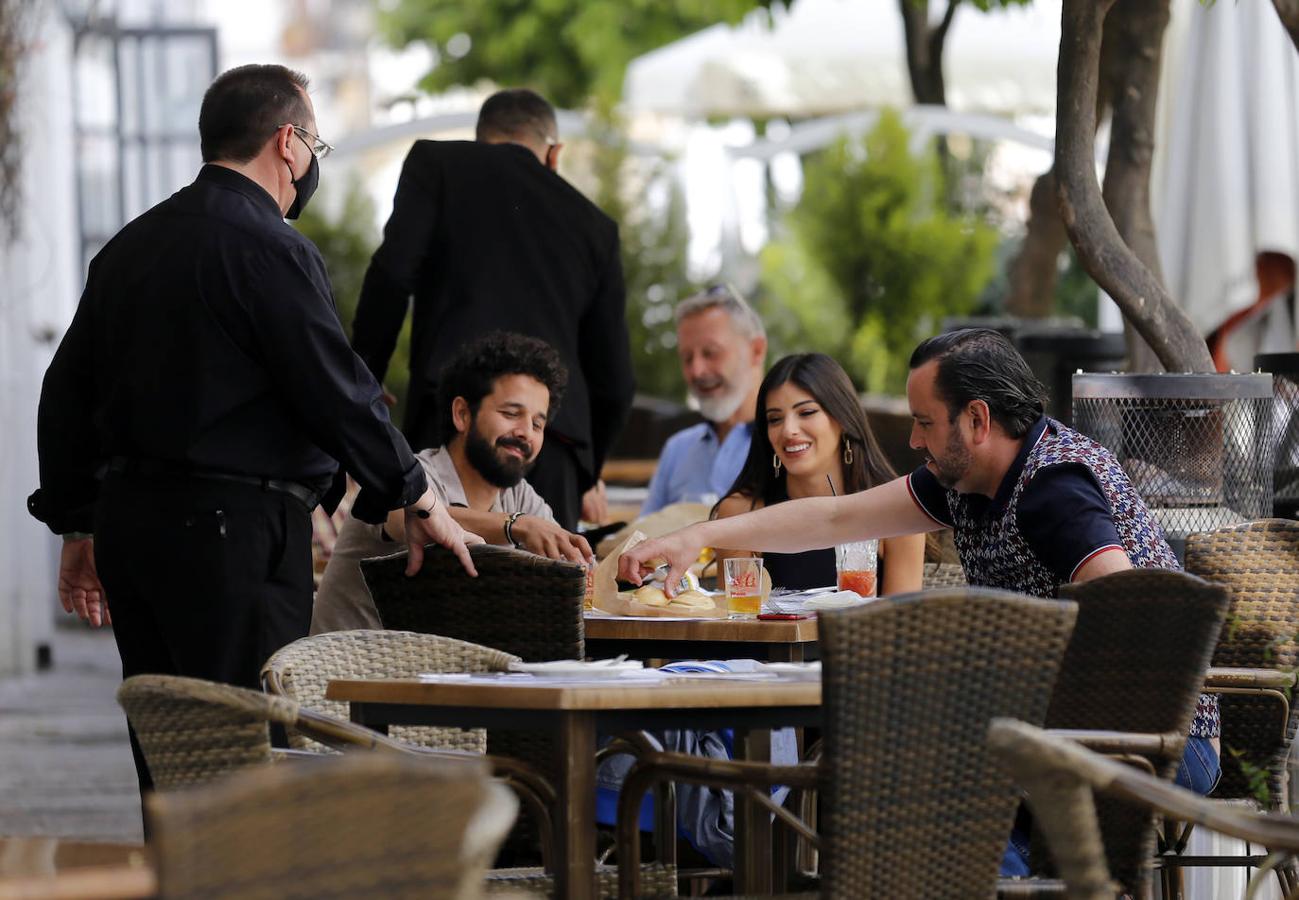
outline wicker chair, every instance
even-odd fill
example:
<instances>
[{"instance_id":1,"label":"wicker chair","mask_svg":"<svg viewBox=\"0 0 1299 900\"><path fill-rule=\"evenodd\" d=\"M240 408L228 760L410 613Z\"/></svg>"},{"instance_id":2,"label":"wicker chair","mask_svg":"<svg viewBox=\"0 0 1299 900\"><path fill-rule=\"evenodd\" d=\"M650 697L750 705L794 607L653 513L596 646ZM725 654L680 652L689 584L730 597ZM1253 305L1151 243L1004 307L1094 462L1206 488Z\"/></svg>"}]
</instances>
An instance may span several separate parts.
<instances>
[{"instance_id":1,"label":"wicker chair","mask_svg":"<svg viewBox=\"0 0 1299 900\"><path fill-rule=\"evenodd\" d=\"M247 689L182 676L140 675L125 679L116 696L136 733L156 788L164 791L204 783L241 769L280 761L292 753L271 748L269 725L298 728L320 743L337 749L377 749L393 742L369 729L306 710L290 699L270 697ZM484 763L466 755L466 762L482 768Z\"/></svg>"},{"instance_id":2,"label":"wicker chair","mask_svg":"<svg viewBox=\"0 0 1299 900\"><path fill-rule=\"evenodd\" d=\"M156 788L162 791L203 784L241 769L269 764L277 757L270 744L269 725L276 724L301 732L320 744L338 749L376 750L409 755L412 751L392 739L361 726L308 710L290 698L270 696L246 689L181 676L143 675L126 678L116 695L136 733ZM435 764L460 765L466 773L488 773L487 761L481 755L447 752L439 754Z\"/></svg>"},{"instance_id":3,"label":"wicker chair","mask_svg":"<svg viewBox=\"0 0 1299 900\"><path fill-rule=\"evenodd\" d=\"M439 635L494 648L529 662L559 659L581 659L584 655L583 604L586 587L585 569L575 563L553 560L523 551L483 543L469 548L479 575L470 578L450 551L429 545L420 573L413 577L405 576L406 553L361 561L361 568L384 628ZM488 731L487 748L492 756L519 760L554 779L555 747L549 735L514 731ZM675 884L676 870L672 853L665 852L666 865L645 865L642 873L655 884ZM549 890L547 876L520 873L514 884L538 890ZM611 868L598 873L602 890L614 887L616 875ZM526 853L528 833L525 819L522 829L524 840L510 839L510 849ZM660 834L659 847L667 842ZM672 803L668 793L662 802Z\"/></svg>"},{"instance_id":4,"label":"wicker chair","mask_svg":"<svg viewBox=\"0 0 1299 900\"><path fill-rule=\"evenodd\" d=\"M454 555L442 547L428 547L421 571L415 577L405 577L406 553L364 561L360 564L384 628L445 636L500 650L529 662L562 659L581 659L584 651L583 612L586 573L581 566L499 546L482 544L469 548L479 575L470 578Z\"/></svg>"},{"instance_id":5,"label":"wicker chair","mask_svg":"<svg viewBox=\"0 0 1299 900\"><path fill-rule=\"evenodd\" d=\"M553 560L523 551L483 543L469 548L479 575L470 578L454 555L440 546L427 546L423 566L414 578L405 576L406 552L361 561L362 571L385 629L435 634L490 647L530 662L560 659L580 659L584 656L583 601L585 594L585 570L575 563ZM555 744L548 735L510 731L488 733L487 744L490 754L525 761L554 781ZM514 837L507 846L513 851L522 849Z\"/></svg>"},{"instance_id":6,"label":"wicker chair","mask_svg":"<svg viewBox=\"0 0 1299 900\"><path fill-rule=\"evenodd\" d=\"M1225 688L1220 700L1223 722L1222 747L1241 753L1245 760L1268 770L1269 806L1280 811L1288 810L1288 771L1285 765L1299 720L1299 703L1292 708L1280 692L1295 684L1294 674L1299 662L1299 522L1272 518L1190 536L1186 550L1186 571L1227 586L1233 594L1227 624L1212 660L1212 666L1264 670L1253 677L1258 684L1249 684L1246 673L1210 673L1208 684ZM1249 775L1239 764L1227 757L1215 798L1253 798ZM1285 683L1277 684L1276 674L1282 675Z\"/></svg>"},{"instance_id":7,"label":"wicker chair","mask_svg":"<svg viewBox=\"0 0 1299 900\"><path fill-rule=\"evenodd\" d=\"M346 704L324 698L329 681L336 678L416 677L420 672L479 672L506 671L516 656L446 637L397 631L354 630L327 633L299 639L273 654L262 669L263 688L268 694L286 697L337 720L347 717ZM555 802L554 788L528 764L500 756L488 758L494 774L507 782L518 793L529 814L544 826L540 833L543 861L550 858L550 814ZM487 741L483 730L410 726L395 726L391 731L392 740L417 748L485 753ZM295 729L288 729L289 744L296 750L315 752L330 749Z\"/></svg>"},{"instance_id":8,"label":"wicker chair","mask_svg":"<svg viewBox=\"0 0 1299 900\"><path fill-rule=\"evenodd\" d=\"M1046 728L1091 732L1078 738L1097 750L1118 755L1167 780L1176 774L1208 663L1226 614L1227 590L1176 570L1132 569L1061 589L1060 596L1078 603L1078 620L1063 661L1046 717ZM1103 800L1098 805L1110 872L1138 896L1147 889L1155 851L1155 820L1151 815ZM1037 884L1038 894L1049 893L1050 885Z\"/></svg>"},{"instance_id":9,"label":"wicker chair","mask_svg":"<svg viewBox=\"0 0 1299 900\"><path fill-rule=\"evenodd\" d=\"M314 635L294 641L271 656L261 670L263 689L270 694L289 697L317 711L347 719L347 704L326 699L325 692L330 681L337 678L415 678L421 673L480 672L506 671L518 657L494 649L446 637L402 631L351 630ZM406 726L396 726L390 730L391 737L416 746L486 752L486 739L484 730ZM322 747L294 730L287 734L292 748L318 750Z\"/></svg>"},{"instance_id":10,"label":"wicker chair","mask_svg":"<svg viewBox=\"0 0 1299 900\"><path fill-rule=\"evenodd\" d=\"M482 896L484 874L514 818L518 803L509 790L485 777L467 777L463 766L370 755L337 758L311 766L277 766L237 773L215 784L149 796L147 805L161 898L238 898L242 900L351 897L470 898Z\"/></svg>"},{"instance_id":11,"label":"wicker chair","mask_svg":"<svg viewBox=\"0 0 1299 900\"><path fill-rule=\"evenodd\" d=\"M950 587L960 587L965 586L967 582L963 566L957 563L936 563L926 563L923 568L922 583L923 589L927 590Z\"/></svg>"},{"instance_id":12,"label":"wicker chair","mask_svg":"<svg viewBox=\"0 0 1299 900\"><path fill-rule=\"evenodd\" d=\"M990 724L988 740L991 751L1006 763L1026 792L1037 822L1045 834L1066 885L1065 893L1069 900L1113 900L1118 889L1107 868L1093 797L1096 792L1152 814L1199 824L1209 829L1268 847L1276 852L1275 862L1299 854L1299 821L1287 815L1253 813L1232 805L1216 803L1093 752L1072 741L1018 721L999 719ZM1299 891L1290 891L1289 900L1299 900Z\"/></svg>"},{"instance_id":13,"label":"wicker chair","mask_svg":"<svg viewBox=\"0 0 1299 900\"><path fill-rule=\"evenodd\" d=\"M1212 659L1213 666L1206 678L1206 690L1219 694L1222 719L1223 776L1212 796L1216 799L1256 801L1277 812L1289 812L1287 761L1299 722L1299 705L1289 702L1299 662L1299 522L1271 518L1192 535L1186 543L1186 570L1230 589L1232 597L1226 624ZM1165 857L1165 865L1242 865L1245 857ZM1291 863L1277 870L1284 891L1299 880L1299 869ZM1265 797L1258 797L1249 768L1266 773ZM1175 854L1185 849L1187 833L1166 838Z\"/></svg>"},{"instance_id":14,"label":"wicker chair","mask_svg":"<svg viewBox=\"0 0 1299 900\"><path fill-rule=\"evenodd\" d=\"M989 720L1009 714L1041 722L1046 713L1051 691L1075 619L1076 605L975 588L953 589L883 599L857 609L821 613L819 621L823 663L824 753L819 766L778 767L752 762L717 763L677 754L649 754L634 766L620 795L619 846L621 897L638 897L635 840L636 813L648 785L663 778L743 788L762 803L767 785L818 786L821 792L822 898L987 897L992 893L1017 802L1011 779L985 750ZM934 865L936 852L944 855L941 865Z\"/></svg>"}]
</instances>

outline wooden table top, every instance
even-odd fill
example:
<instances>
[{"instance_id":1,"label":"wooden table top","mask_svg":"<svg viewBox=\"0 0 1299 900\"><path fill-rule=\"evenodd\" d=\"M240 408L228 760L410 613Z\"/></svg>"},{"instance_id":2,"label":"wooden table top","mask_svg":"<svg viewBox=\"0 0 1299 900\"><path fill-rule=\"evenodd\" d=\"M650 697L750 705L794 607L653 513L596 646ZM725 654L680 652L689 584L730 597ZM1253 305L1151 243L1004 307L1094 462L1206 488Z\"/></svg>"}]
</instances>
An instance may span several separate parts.
<instances>
[{"instance_id":1,"label":"wooden table top","mask_svg":"<svg viewBox=\"0 0 1299 900\"><path fill-rule=\"evenodd\" d=\"M686 709L760 707L820 706L822 689L819 681L777 679L757 681L730 679L626 683L599 682L579 683L538 678L491 681L467 681L403 679L334 679L328 685L326 698L337 701L416 705L564 711Z\"/></svg>"},{"instance_id":2,"label":"wooden table top","mask_svg":"<svg viewBox=\"0 0 1299 900\"><path fill-rule=\"evenodd\" d=\"M81 900L85 898L146 898L156 896L157 882L142 845L78 841L49 837L0 837L0 900L27 900L32 897L47 900Z\"/></svg>"},{"instance_id":3,"label":"wooden table top","mask_svg":"<svg viewBox=\"0 0 1299 900\"><path fill-rule=\"evenodd\" d=\"M653 617L623 618L610 618L602 616L585 616L585 635L588 639L603 640L711 641L724 642L777 643L808 643L817 641L817 623L814 617L796 620L742 620L701 618L686 620L676 620Z\"/></svg>"}]
</instances>

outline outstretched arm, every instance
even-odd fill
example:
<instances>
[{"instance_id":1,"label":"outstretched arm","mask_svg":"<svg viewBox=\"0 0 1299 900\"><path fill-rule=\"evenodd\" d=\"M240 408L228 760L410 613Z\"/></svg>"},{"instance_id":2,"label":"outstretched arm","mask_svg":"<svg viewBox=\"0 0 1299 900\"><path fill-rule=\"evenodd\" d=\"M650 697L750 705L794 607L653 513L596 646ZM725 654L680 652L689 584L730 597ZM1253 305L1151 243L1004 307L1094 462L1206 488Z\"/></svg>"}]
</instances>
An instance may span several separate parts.
<instances>
[{"instance_id":1,"label":"outstretched arm","mask_svg":"<svg viewBox=\"0 0 1299 900\"><path fill-rule=\"evenodd\" d=\"M905 476L863 492L840 497L818 497L784 502L735 517L699 523L633 547L620 558L619 578L639 585L642 576L654 568L650 561L667 561L670 569L665 583L674 585L704 546L789 553L822 548L849 541L890 537L936 530L941 526L921 510L912 499Z\"/></svg>"}]
</instances>

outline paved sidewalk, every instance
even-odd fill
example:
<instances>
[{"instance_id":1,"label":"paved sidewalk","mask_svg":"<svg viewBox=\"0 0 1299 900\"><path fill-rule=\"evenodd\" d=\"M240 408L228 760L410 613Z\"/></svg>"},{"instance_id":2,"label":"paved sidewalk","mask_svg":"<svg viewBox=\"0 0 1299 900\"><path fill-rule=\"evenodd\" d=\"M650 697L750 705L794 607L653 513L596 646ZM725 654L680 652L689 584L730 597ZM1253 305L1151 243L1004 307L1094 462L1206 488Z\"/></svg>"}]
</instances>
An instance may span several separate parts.
<instances>
[{"instance_id":1,"label":"paved sidewalk","mask_svg":"<svg viewBox=\"0 0 1299 900\"><path fill-rule=\"evenodd\" d=\"M138 788L123 715L113 696L120 681L120 666L111 631L77 627L56 627L52 644L53 669L22 678L0 678L0 835L48 835L93 840L142 841Z\"/></svg>"}]
</instances>

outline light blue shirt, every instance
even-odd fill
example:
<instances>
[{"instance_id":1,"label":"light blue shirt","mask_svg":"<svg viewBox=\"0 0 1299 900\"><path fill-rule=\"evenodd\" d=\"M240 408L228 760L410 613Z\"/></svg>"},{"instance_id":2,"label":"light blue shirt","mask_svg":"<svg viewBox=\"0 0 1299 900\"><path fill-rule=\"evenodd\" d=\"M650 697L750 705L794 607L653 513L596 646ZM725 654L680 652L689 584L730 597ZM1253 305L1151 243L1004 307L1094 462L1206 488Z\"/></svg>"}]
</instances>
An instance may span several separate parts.
<instances>
[{"instance_id":1,"label":"light blue shirt","mask_svg":"<svg viewBox=\"0 0 1299 900\"><path fill-rule=\"evenodd\" d=\"M640 514L645 515L677 502L714 502L727 493L739 474L749 450L752 423L743 423L732 428L720 443L716 432L709 423L700 423L672 435L665 444Z\"/></svg>"}]
</instances>

